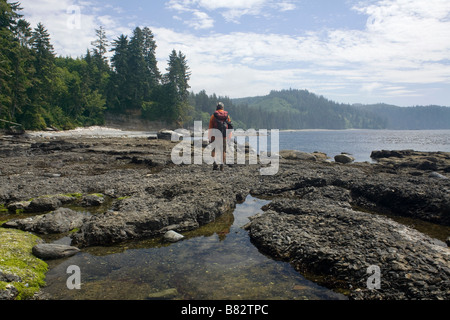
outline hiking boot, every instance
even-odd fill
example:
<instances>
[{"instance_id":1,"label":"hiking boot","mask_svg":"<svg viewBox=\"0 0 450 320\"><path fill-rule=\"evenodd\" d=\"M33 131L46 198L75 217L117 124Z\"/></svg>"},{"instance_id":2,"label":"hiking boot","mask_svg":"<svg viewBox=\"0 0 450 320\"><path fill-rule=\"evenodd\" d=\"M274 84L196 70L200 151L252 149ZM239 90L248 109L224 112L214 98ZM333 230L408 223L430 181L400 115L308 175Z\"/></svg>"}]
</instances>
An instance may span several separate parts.
<instances>
[{"instance_id":1,"label":"hiking boot","mask_svg":"<svg viewBox=\"0 0 450 320\"><path fill-rule=\"evenodd\" d=\"M213 171L218 170L218 166L215 162L213 165Z\"/></svg>"},{"instance_id":2,"label":"hiking boot","mask_svg":"<svg viewBox=\"0 0 450 320\"><path fill-rule=\"evenodd\" d=\"M224 166L222 163L220 166L220 171L224 171Z\"/></svg>"}]
</instances>

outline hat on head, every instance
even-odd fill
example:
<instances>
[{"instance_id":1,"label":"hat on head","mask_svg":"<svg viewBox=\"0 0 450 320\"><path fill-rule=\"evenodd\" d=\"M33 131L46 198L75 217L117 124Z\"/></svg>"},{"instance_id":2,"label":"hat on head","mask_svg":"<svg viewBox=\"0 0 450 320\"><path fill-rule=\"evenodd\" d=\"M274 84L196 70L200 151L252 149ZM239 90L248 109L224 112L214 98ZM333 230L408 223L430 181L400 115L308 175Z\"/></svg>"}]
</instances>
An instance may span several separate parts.
<instances>
[{"instance_id":1,"label":"hat on head","mask_svg":"<svg viewBox=\"0 0 450 320\"><path fill-rule=\"evenodd\" d=\"M219 110L220 109L224 109L224 104L221 102L219 102L216 109Z\"/></svg>"}]
</instances>

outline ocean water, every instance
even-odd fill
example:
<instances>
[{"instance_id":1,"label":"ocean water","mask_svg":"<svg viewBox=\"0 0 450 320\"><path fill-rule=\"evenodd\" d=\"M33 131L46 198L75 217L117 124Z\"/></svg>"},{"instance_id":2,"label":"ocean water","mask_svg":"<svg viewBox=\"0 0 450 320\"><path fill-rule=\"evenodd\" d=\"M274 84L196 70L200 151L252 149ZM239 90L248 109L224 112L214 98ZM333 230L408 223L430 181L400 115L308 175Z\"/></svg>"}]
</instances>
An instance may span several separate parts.
<instances>
[{"instance_id":1,"label":"ocean water","mask_svg":"<svg viewBox=\"0 0 450 320\"><path fill-rule=\"evenodd\" d=\"M375 150L405 150L410 149L418 151L439 151L450 152L450 130L375 130L354 129L350 130L303 130L279 131L279 150L295 150L307 152L321 151L325 153L331 158L343 152L352 154L356 162L372 161L370 157L371 152ZM32 135L44 137L109 137L113 136L118 137L133 137L140 138L144 137L155 136L157 132L151 131L125 131L117 129L95 126L87 128L79 128L74 130L57 132L31 132ZM248 141L253 148L259 151L266 151L271 149L270 129L269 136L259 136L260 140L266 138L267 144L267 148L261 148L256 137L248 138L244 141Z\"/></svg>"},{"instance_id":2,"label":"ocean water","mask_svg":"<svg viewBox=\"0 0 450 320\"><path fill-rule=\"evenodd\" d=\"M331 158L343 152L352 154L356 162L373 161L370 157L372 151L377 150L405 150L410 149L418 151L437 151L450 152L450 130L341 130L301 130L299 131L280 131L279 136L279 150L295 150L307 152L321 151L325 153Z\"/></svg>"}]
</instances>

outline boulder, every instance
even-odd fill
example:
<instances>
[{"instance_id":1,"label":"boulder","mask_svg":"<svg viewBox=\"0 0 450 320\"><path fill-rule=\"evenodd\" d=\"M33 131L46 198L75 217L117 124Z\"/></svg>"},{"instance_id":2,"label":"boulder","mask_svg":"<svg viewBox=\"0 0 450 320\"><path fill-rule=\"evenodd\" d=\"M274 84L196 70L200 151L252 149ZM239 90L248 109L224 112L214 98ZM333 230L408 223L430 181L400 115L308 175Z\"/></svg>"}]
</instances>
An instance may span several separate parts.
<instances>
[{"instance_id":1,"label":"boulder","mask_svg":"<svg viewBox=\"0 0 450 320\"><path fill-rule=\"evenodd\" d=\"M161 130L157 133L157 137L158 139L167 140L172 140L172 138L173 136L176 140L177 141L184 135L176 132L172 130Z\"/></svg>"},{"instance_id":2,"label":"boulder","mask_svg":"<svg viewBox=\"0 0 450 320\"><path fill-rule=\"evenodd\" d=\"M9 203L7 207L9 211L13 212L17 212L17 210L21 210L26 211L28 208L31 202L32 201L21 201L17 202Z\"/></svg>"},{"instance_id":3,"label":"boulder","mask_svg":"<svg viewBox=\"0 0 450 320\"><path fill-rule=\"evenodd\" d=\"M82 206L87 207L99 206L104 203L105 200L103 196L101 195L91 194L83 197L81 201Z\"/></svg>"},{"instance_id":4,"label":"boulder","mask_svg":"<svg viewBox=\"0 0 450 320\"><path fill-rule=\"evenodd\" d=\"M319 151L315 151L311 154L318 160L324 160L324 161L328 159L328 158L327 154Z\"/></svg>"},{"instance_id":5,"label":"boulder","mask_svg":"<svg viewBox=\"0 0 450 320\"><path fill-rule=\"evenodd\" d=\"M45 212L54 210L60 207L62 203L61 202L58 198L54 197L38 197L40 198L33 199L29 205L28 204L27 211L37 213L41 212Z\"/></svg>"},{"instance_id":6,"label":"boulder","mask_svg":"<svg viewBox=\"0 0 450 320\"><path fill-rule=\"evenodd\" d=\"M281 150L279 153L279 154L283 159L292 160L304 160L315 161L317 160L315 156L313 154L305 152L293 150Z\"/></svg>"},{"instance_id":7,"label":"boulder","mask_svg":"<svg viewBox=\"0 0 450 320\"><path fill-rule=\"evenodd\" d=\"M157 132L157 138L160 139L167 140L171 140L172 135L173 131L169 130L159 130L161 131Z\"/></svg>"},{"instance_id":8,"label":"boulder","mask_svg":"<svg viewBox=\"0 0 450 320\"><path fill-rule=\"evenodd\" d=\"M78 212L65 208L59 208L53 212L46 214L23 219L15 219L7 222L2 225L2 227L19 229L25 231L29 231L41 234L51 234L64 233L79 227L81 226L88 215L85 213Z\"/></svg>"},{"instance_id":9,"label":"boulder","mask_svg":"<svg viewBox=\"0 0 450 320\"><path fill-rule=\"evenodd\" d=\"M402 158L410 156L415 151L411 150L376 150L372 152L370 157L373 159L388 158L393 158L391 157L398 158Z\"/></svg>"},{"instance_id":10,"label":"boulder","mask_svg":"<svg viewBox=\"0 0 450 320\"><path fill-rule=\"evenodd\" d=\"M348 154L343 153L338 155L334 156L335 162L345 164L353 162L355 160L352 156Z\"/></svg>"},{"instance_id":11,"label":"boulder","mask_svg":"<svg viewBox=\"0 0 450 320\"><path fill-rule=\"evenodd\" d=\"M429 175L430 178L441 179L447 179L449 178L439 173L435 172L431 172Z\"/></svg>"},{"instance_id":12,"label":"boulder","mask_svg":"<svg viewBox=\"0 0 450 320\"><path fill-rule=\"evenodd\" d=\"M32 248L32 253L37 257L44 260L48 260L64 258L72 256L78 253L81 250L72 246L57 244L38 244Z\"/></svg>"}]
</instances>

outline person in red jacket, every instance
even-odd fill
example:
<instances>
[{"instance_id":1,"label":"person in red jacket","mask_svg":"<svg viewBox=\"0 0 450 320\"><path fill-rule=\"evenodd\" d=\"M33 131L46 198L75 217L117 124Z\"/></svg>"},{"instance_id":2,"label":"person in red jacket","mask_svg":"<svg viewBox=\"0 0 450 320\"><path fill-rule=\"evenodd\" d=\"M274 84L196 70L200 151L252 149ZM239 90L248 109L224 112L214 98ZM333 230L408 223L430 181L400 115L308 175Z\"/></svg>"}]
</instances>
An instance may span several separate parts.
<instances>
[{"instance_id":1,"label":"person in red jacket","mask_svg":"<svg viewBox=\"0 0 450 320\"><path fill-rule=\"evenodd\" d=\"M212 129L216 129L221 131L223 139L222 151L223 155L223 161L220 166L220 170L223 171L226 158L226 150L227 138L231 140L231 132L226 132L227 129L232 129L231 122L228 112L224 110L224 104L221 102L219 102L213 115L211 116L209 124L209 139L210 143L214 142L216 137L212 133ZM218 170L218 165L215 161L213 165L213 170ZM215 148L212 152L212 157L215 158Z\"/></svg>"}]
</instances>

